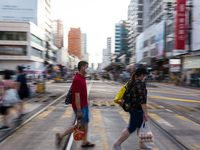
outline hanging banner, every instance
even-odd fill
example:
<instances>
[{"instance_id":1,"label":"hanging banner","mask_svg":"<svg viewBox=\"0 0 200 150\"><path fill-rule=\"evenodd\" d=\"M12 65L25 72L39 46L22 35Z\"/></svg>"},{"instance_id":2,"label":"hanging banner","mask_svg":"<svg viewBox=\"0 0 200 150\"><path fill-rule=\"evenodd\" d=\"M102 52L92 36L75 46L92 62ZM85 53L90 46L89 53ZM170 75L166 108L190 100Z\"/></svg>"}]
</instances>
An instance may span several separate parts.
<instances>
[{"instance_id":1,"label":"hanging banner","mask_svg":"<svg viewBox=\"0 0 200 150\"><path fill-rule=\"evenodd\" d=\"M176 18L175 35L175 42L174 46L175 45L174 49L175 53L178 53L185 52L185 48L186 34L186 0L176 0L177 5L176 8Z\"/></svg>"}]
</instances>

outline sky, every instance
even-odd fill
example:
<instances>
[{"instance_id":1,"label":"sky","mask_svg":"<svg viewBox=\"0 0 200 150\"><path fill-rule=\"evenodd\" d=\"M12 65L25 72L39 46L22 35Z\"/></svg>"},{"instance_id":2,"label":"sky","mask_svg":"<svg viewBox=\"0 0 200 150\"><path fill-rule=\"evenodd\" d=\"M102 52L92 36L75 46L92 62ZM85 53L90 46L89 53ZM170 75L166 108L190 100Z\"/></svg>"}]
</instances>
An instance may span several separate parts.
<instances>
[{"instance_id":1,"label":"sky","mask_svg":"<svg viewBox=\"0 0 200 150\"><path fill-rule=\"evenodd\" d=\"M89 63L93 63L96 65L102 62L102 50L106 47L106 43L107 37L112 37L112 53L114 53L114 48L115 24L122 20L127 20L128 14L128 6L131 0L52 0L52 19L62 19L64 26L64 46L66 47L68 46L67 42L69 42L67 38L70 27L76 28L80 27L82 33L87 33L87 50L89 54Z\"/></svg>"}]
</instances>

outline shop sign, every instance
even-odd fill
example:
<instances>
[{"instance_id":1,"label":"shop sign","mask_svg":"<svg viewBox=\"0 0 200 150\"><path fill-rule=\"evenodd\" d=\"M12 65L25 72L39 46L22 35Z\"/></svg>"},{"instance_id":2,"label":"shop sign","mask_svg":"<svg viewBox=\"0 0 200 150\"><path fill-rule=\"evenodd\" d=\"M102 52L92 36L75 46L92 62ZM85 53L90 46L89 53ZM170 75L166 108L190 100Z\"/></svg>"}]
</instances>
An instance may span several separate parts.
<instances>
[{"instance_id":1,"label":"shop sign","mask_svg":"<svg viewBox=\"0 0 200 150\"><path fill-rule=\"evenodd\" d=\"M170 67L170 72L180 72L180 64L171 64Z\"/></svg>"},{"instance_id":2,"label":"shop sign","mask_svg":"<svg viewBox=\"0 0 200 150\"><path fill-rule=\"evenodd\" d=\"M180 72L180 68L181 60L179 59L171 59L169 60L170 68L170 72Z\"/></svg>"},{"instance_id":3,"label":"shop sign","mask_svg":"<svg viewBox=\"0 0 200 150\"><path fill-rule=\"evenodd\" d=\"M176 0L177 5L176 8L176 18L175 35L175 42L174 47L175 45L174 49L175 53L177 53L184 52L185 50L186 33L186 0Z\"/></svg>"}]
</instances>

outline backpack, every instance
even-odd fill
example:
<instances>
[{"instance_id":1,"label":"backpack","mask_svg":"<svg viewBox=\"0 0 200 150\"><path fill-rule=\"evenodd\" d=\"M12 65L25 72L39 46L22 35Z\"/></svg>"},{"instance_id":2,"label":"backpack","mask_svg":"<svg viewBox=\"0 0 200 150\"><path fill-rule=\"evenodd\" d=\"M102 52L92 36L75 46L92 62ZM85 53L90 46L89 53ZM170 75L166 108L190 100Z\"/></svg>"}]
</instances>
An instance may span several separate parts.
<instances>
[{"instance_id":1,"label":"backpack","mask_svg":"<svg viewBox=\"0 0 200 150\"><path fill-rule=\"evenodd\" d=\"M72 103L72 84L69 90L65 99L65 104L67 105Z\"/></svg>"},{"instance_id":2,"label":"backpack","mask_svg":"<svg viewBox=\"0 0 200 150\"><path fill-rule=\"evenodd\" d=\"M134 86L131 86L131 88L128 88L128 83L125 87L126 90L123 96L121 106L123 108L125 112L129 112L131 110L132 104L132 99L131 92L130 92L132 88Z\"/></svg>"}]
</instances>

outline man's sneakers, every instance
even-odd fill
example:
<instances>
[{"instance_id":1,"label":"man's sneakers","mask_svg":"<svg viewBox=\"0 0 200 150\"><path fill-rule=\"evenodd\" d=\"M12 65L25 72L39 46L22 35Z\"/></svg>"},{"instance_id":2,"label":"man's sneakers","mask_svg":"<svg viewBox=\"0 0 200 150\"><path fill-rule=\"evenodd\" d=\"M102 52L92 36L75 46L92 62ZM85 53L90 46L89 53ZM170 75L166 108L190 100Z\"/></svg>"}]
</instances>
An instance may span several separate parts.
<instances>
[{"instance_id":1,"label":"man's sneakers","mask_svg":"<svg viewBox=\"0 0 200 150\"><path fill-rule=\"evenodd\" d=\"M0 131L5 131L10 129L10 127L8 126L2 126L0 129Z\"/></svg>"}]
</instances>

